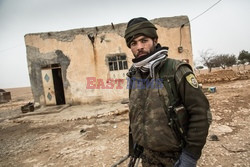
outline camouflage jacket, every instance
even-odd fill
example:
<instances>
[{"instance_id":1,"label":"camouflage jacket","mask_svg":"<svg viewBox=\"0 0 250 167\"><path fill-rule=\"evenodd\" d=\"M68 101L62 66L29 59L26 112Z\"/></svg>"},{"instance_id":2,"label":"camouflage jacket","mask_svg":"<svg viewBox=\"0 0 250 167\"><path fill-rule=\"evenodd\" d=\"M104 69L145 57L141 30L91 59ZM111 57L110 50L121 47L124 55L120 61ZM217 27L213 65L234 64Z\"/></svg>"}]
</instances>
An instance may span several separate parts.
<instances>
[{"instance_id":1,"label":"camouflage jacket","mask_svg":"<svg viewBox=\"0 0 250 167\"><path fill-rule=\"evenodd\" d=\"M153 151L166 152L175 152L184 150L189 154L196 159L199 159L202 149L205 144L211 117L209 110L209 102L199 87L194 75L189 66L184 64L177 60L167 59L168 61L172 61L173 69L177 92L181 102L185 107L187 113L186 134L186 143L183 149L180 146L180 141L173 130L169 125L169 120L164 110L170 105L170 97L167 92L161 81L162 81L159 75L164 64L160 66L154 80L149 80L144 78L140 70L136 69L131 77L133 80L133 84L130 91L129 104L130 111L129 113L130 125L133 141L138 144Z\"/></svg>"}]
</instances>

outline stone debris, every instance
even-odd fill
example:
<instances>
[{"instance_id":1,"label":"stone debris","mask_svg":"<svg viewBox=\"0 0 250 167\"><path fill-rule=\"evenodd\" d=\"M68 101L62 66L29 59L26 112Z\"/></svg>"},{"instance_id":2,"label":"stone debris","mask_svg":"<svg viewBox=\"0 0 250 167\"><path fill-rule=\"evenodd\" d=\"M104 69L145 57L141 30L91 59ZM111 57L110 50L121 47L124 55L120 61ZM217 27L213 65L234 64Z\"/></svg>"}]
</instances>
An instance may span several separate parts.
<instances>
[{"instance_id":1,"label":"stone debris","mask_svg":"<svg viewBox=\"0 0 250 167\"><path fill-rule=\"evenodd\" d=\"M247 71L249 72L242 73L238 73L234 71L231 69L227 70L223 70L215 71L210 73L202 74L197 74L197 78L198 82L202 84L207 83L224 82L239 80L248 79L250 74L250 70Z\"/></svg>"},{"instance_id":2,"label":"stone debris","mask_svg":"<svg viewBox=\"0 0 250 167\"><path fill-rule=\"evenodd\" d=\"M208 140L213 141L219 141L219 140L218 136L213 134L213 135L208 136Z\"/></svg>"}]
</instances>

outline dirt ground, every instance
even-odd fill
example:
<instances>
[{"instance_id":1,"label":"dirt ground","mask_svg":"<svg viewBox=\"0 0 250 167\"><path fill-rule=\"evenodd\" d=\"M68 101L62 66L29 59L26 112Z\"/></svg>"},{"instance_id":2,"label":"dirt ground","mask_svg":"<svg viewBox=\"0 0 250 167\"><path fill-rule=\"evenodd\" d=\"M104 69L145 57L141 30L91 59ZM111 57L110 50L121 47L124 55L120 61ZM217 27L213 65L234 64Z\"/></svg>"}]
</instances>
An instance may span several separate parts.
<instances>
[{"instance_id":1,"label":"dirt ground","mask_svg":"<svg viewBox=\"0 0 250 167\"><path fill-rule=\"evenodd\" d=\"M22 89L11 89L12 95L12 101L8 103L0 104L0 166L7 167L15 166L34 167L65 166L98 167L103 167L110 166L119 160L128 153L128 112L109 112L112 114L107 114L88 117L73 117L77 119L72 119L74 114L81 112L94 112L103 110L111 110L113 104L107 103L97 104L94 106L70 106L54 114L48 113L33 115L26 115L21 113L20 106L32 100L30 88L24 88ZM204 91L209 87L216 87L216 93L205 92L209 100L213 117L213 122L210 128L208 138L201 158L198 163L199 167L250 167L250 100L250 79L246 79L217 83L219 82L203 84ZM218 141L214 140L213 135L218 136ZM127 108L127 104L120 104L122 107ZM121 166L125 166L129 161L125 161ZM78 112L74 112L74 107L78 109ZM50 108L45 109L50 111ZM35 109L34 113L38 112Z\"/></svg>"}]
</instances>

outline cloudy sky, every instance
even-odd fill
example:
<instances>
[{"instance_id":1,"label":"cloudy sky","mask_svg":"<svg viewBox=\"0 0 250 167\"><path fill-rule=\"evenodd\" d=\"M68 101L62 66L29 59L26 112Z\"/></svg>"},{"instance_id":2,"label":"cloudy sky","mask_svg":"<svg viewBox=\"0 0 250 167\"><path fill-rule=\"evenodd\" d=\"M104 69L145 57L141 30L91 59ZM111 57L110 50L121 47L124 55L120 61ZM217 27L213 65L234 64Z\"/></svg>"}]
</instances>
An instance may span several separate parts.
<instances>
[{"instance_id":1,"label":"cloudy sky","mask_svg":"<svg viewBox=\"0 0 250 167\"><path fill-rule=\"evenodd\" d=\"M83 28L106 25L112 22L115 24L128 22L131 18L142 16L151 19L162 17L167 17L183 15L187 15L191 21L191 32L194 58L198 61L200 52L210 49L217 53L225 53L238 55L241 50L245 50L250 51L250 23L248 18L250 15L250 0L208 0L204 1L198 0L122 0L31 0L0 0L0 88L6 88L30 86L26 56L26 50L24 40L24 35L28 33L33 33L53 31L59 31L78 28ZM203 14L202 13L215 4L215 6Z\"/></svg>"}]
</instances>

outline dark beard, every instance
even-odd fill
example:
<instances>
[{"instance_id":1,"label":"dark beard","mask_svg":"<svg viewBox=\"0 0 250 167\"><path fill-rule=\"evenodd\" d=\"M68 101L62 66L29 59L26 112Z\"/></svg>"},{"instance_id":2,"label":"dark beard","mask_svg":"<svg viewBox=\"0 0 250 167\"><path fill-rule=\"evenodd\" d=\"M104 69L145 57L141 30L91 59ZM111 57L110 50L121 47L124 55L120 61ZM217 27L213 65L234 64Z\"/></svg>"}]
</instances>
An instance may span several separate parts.
<instances>
[{"instance_id":1,"label":"dark beard","mask_svg":"<svg viewBox=\"0 0 250 167\"><path fill-rule=\"evenodd\" d=\"M149 57L155 53L163 49L167 49L168 51L168 47L163 47L158 43L152 50L151 52L146 55L136 58L138 57L136 57L133 59L132 60L133 63L136 63L148 58Z\"/></svg>"}]
</instances>

